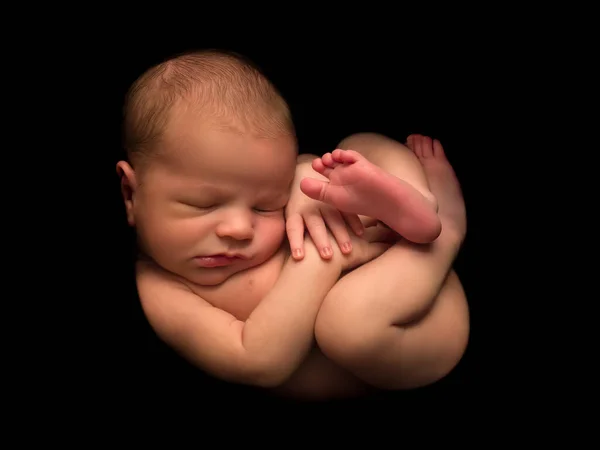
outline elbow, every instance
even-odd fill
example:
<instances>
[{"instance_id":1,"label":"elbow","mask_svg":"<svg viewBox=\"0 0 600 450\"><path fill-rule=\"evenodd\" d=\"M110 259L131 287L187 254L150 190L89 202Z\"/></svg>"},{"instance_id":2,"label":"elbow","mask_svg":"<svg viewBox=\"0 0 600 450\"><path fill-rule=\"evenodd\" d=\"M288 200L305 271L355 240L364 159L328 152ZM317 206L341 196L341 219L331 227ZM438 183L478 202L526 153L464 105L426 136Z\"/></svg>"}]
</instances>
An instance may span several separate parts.
<instances>
[{"instance_id":1,"label":"elbow","mask_svg":"<svg viewBox=\"0 0 600 450\"><path fill-rule=\"evenodd\" d=\"M286 364L286 361L282 361L266 353L257 354L245 352L234 364L230 366L232 373L231 381L261 388L275 388L285 383L291 376L293 372L292 364Z\"/></svg>"},{"instance_id":2,"label":"elbow","mask_svg":"<svg viewBox=\"0 0 600 450\"><path fill-rule=\"evenodd\" d=\"M241 345L237 349L236 356L230 360L231 362L230 368L234 374L237 382L262 388L275 388L282 385L293 374L295 367L294 361L280 352L264 345L257 345L257 342L249 344L245 342L244 329L241 329Z\"/></svg>"},{"instance_id":3,"label":"elbow","mask_svg":"<svg viewBox=\"0 0 600 450\"><path fill-rule=\"evenodd\" d=\"M229 383L239 384L261 388L275 388L281 385L289 378L290 374L273 366L260 364L255 361L246 363L226 365L227 367L214 368L204 367L202 368L213 376Z\"/></svg>"},{"instance_id":4,"label":"elbow","mask_svg":"<svg viewBox=\"0 0 600 450\"><path fill-rule=\"evenodd\" d=\"M255 363L233 366L223 367L218 368L200 367L212 376L229 383L269 389L278 387L285 383L291 374L284 371L272 367L259 365Z\"/></svg>"}]
</instances>

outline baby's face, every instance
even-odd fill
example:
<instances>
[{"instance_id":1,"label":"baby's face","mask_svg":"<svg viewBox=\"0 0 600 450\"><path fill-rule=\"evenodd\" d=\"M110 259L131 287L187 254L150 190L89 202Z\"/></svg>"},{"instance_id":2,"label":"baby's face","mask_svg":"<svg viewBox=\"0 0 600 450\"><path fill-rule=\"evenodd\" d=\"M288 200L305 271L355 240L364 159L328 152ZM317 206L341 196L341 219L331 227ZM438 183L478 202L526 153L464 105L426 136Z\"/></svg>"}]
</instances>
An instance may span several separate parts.
<instances>
[{"instance_id":1,"label":"baby's face","mask_svg":"<svg viewBox=\"0 0 600 450\"><path fill-rule=\"evenodd\" d=\"M227 131L200 129L192 117L180 118L176 126L171 126L164 140L167 149L164 161L151 163L137 191L134 209L135 224L142 249L158 264L166 269L200 285L216 285L238 272L261 264L277 252L285 238L284 208L288 200L295 169L294 140L290 137L271 139L260 139Z\"/></svg>"}]
</instances>

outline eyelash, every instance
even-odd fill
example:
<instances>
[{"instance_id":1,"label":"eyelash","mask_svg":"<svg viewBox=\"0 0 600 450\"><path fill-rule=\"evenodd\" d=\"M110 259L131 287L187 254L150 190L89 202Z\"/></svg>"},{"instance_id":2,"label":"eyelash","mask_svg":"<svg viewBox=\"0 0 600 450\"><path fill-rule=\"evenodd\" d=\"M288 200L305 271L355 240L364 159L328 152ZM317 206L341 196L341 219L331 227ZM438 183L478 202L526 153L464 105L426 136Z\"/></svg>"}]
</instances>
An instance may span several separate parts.
<instances>
[{"instance_id":1,"label":"eyelash","mask_svg":"<svg viewBox=\"0 0 600 450\"><path fill-rule=\"evenodd\" d=\"M197 209L206 210L214 208L218 206L217 204L206 206L190 205L192 204L188 205L193 207ZM275 212L282 208L271 209L253 208L253 210L262 213Z\"/></svg>"},{"instance_id":2,"label":"eyelash","mask_svg":"<svg viewBox=\"0 0 600 450\"><path fill-rule=\"evenodd\" d=\"M256 211L265 213L270 212L275 212L279 210L277 209L266 209L252 208Z\"/></svg>"}]
</instances>

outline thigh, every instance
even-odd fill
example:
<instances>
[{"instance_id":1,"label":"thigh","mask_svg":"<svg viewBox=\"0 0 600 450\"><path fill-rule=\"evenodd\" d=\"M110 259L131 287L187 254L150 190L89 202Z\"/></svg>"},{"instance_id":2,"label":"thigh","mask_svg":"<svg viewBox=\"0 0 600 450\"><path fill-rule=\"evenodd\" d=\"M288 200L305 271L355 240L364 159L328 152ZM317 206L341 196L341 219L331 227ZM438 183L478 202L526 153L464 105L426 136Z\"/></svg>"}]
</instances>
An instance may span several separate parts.
<instances>
[{"instance_id":1,"label":"thigh","mask_svg":"<svg viewBox=\"0 0 600 450\"><path fill-rule=\"evenodd\" d=\"M466 296L462 285L456 273L452 270L438 295L429 309L418 319L408 324L399 325L397 356L390 360L390 378L383 382L384 387L388 383L390 388L414 388L429 385L445 377L455 368L462 358L468 345L470 330L469 310Z\"/></svg>"},{"instance_id":2,"label":"thigh","mask_svg":"<svg viewBox=\"0 0 600 450\"><path fill-rule=\"evenodd\" d=\"M382 327L373 327L360 321L366 314L345 321L346 316L354 313L351 306L339 301L325 305L317 317L316 328L316 337L324 353L332 360L368 384L381 389L412 389L432 384L443 378L452 371L463 357L469 340L469 312L466 296L461 283L456 273L451 271L430 307L408 322Z\"/></svg>"}]
</instances>

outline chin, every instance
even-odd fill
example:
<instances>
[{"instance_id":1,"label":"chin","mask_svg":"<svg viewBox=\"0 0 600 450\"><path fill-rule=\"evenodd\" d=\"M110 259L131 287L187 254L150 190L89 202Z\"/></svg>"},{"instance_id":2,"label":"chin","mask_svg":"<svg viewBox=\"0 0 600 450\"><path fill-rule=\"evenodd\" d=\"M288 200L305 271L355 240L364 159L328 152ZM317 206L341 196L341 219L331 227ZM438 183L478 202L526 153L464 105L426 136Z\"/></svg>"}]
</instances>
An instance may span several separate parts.
<instances>
[{"instance_id":1,"label":"chin","mask_svg":"<svg viewBox=\"0 0 600 450\"><path fill-rule=\"evenodd\" d=\"M240 271L224 270L217 270L211 269L209 273L194 274L187 279L189 279L196 284L200 286L216 286L221 284L226 281L234 275Z\"/></svg>"},{"instance_id":2,"label":"chin","mask_svg":"<svg viewBox=\"0 0 600 450\"><path fill-rule=\"evenodd\" d=\"M207 269L203 269L198 273L192 272L188 278L191 281L201 286L218 286L237 274L258 265L256 264L249 264L238 267L228 267Z\"/></svg>"}]
</instances>

